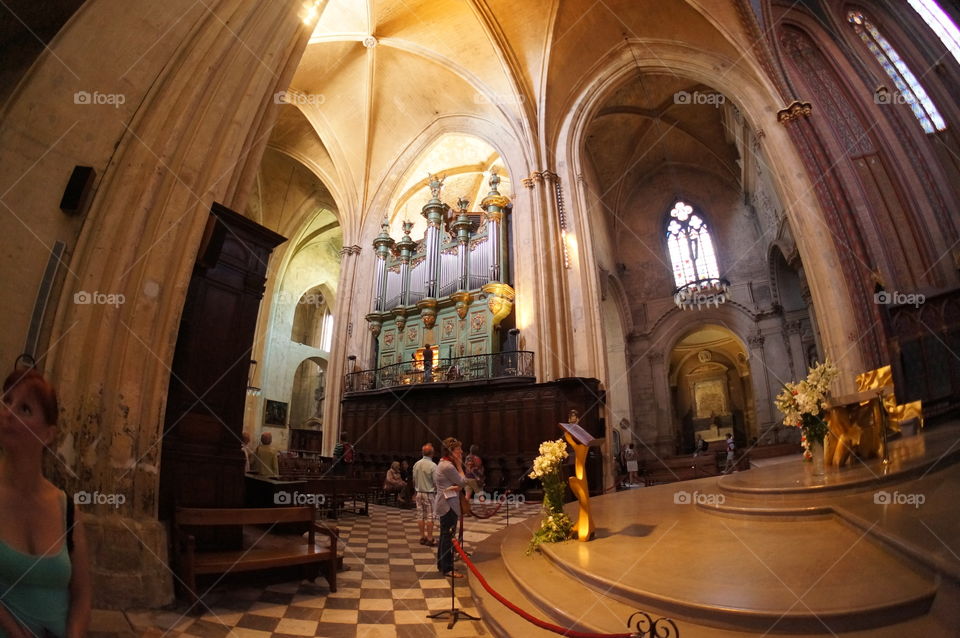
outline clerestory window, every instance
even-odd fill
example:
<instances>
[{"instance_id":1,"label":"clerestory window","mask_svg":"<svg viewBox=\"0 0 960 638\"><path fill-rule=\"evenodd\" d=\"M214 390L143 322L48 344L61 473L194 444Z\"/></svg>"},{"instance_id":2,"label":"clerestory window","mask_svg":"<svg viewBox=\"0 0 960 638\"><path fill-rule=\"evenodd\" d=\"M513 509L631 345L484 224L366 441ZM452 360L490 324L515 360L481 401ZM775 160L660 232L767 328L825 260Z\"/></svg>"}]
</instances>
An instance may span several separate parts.
<instances>
[{"instance_id":1,"label":"clerestory window","mask_svg":"<svg viewBox=\"0 0 960 638\"><path fill-rule=\"evenodd\" d=\"M879 94L875 97L879 101L890 101L901 100L909 106L927 134L947 128L945 122L925 90L916 77L889 42L867 18L859 11L848 11L848 19L854 30L877 60L892 81L896 90L895 95Z\"/></svg>"},{"instance_id":2,"label":"clerestory window","mask_svg":"<svg viewBox=\"0 0 960 638\"><path fill-rule=\"evenodd\" d=\"M711 279L719 279L719 274L714 245L707 224L692 206L682 201L677 201L671 211L666 229L667 243L672 264L676 287L680 288L695 282Z\"/></svg>"}]
</instances>

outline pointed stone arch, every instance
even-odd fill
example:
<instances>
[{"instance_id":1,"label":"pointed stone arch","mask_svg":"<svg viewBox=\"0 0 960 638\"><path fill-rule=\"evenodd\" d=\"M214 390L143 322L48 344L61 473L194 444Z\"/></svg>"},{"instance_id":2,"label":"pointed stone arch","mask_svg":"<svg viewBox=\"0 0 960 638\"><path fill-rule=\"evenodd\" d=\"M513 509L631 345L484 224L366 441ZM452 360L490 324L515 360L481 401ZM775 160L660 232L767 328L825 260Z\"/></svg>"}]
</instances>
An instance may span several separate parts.
<instances>
[{"instance_id":1,"label":"pointed stone arch","mask_svg":"<svg viewBox=\"0 0 960 638\"><path fill-rule=\"evenodd\" d=\"M832 242L826 239L824 218L809 178L795 169L803 162L786 130L776 121L775 112L769 105L781 102L777 90L760 71L743 59L734 61L704 50L673 42L628 40L609 53L592 76L583 79L569 105L556 136L558 170L576 205L570 205L573 232L589 237L591 222L582 215L590 208L580 178L585 172L583 153L586 128L606 98L639 72L672 73L711 86L732 100L753 128L765 131L764 142L774 182L793 228L797 230L798 250L809 257L806 261L812 297L818 305L836 310L820 320L825 351L846 354L840 365L851 372L847 377L852 379L855 371L862 367L858 351L847 348L852 335L858 333L846 281L840 275L839 260ZM581 291L584 313L596 313L600 296L597 278L581 276L579 282L569 284ZM591 341L576 349L591 358L583 367L603 370L599 353L603 351L601 331L593 331ZM580 248L587 266L596 262L591 241L580 241ZM601 318L594 314L592 318L598 326ZM582 268L579 273L591 272L591 268Z\"/></svg>"}]
</instances>

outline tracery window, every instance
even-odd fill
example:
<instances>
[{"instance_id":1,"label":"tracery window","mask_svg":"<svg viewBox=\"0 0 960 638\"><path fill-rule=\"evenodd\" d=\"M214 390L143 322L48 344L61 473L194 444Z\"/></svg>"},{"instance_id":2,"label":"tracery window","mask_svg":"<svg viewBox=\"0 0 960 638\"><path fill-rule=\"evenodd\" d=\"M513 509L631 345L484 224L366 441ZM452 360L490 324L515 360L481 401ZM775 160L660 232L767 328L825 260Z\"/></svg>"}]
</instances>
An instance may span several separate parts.
<instances>
[{"instance_id":1,"label":"tracery window","mask_svg":"<svg viewBox=\"0 0 960 638\"><path fill-rule=\"evenodd\" d=\"M695 212L692 206L682 201L677 201L671 211L666 230L667 242L677 288L681 288L694 282L710 279L720 279L713 242L707 224L700 215Z\"/></svg>"},{"instance_id":2,"label":"tracery window","mask_svg":"<svg viewBox=\"0 0 960 638\"><path fill-rule=\"evenodd\" d=\"M944 130L946 125L943 119L919 81L889 42L867 18L859 11L848 11L848 19L854 30L877 60L891 79L896 89L897 94L896 99L902 99L911 109L926 133L932 133L937 130Z\"/></svg>"},{"instance_id":3,"label":"tracery window","mask_svg":"<svg viewBox=\"0 0 960 638\"><path fill-rule=\"evenodd\" d=\"M907 0L910 4L938 37L959 63L960 61L960 30L935 0Z\"/></svg>"}]
</instances>

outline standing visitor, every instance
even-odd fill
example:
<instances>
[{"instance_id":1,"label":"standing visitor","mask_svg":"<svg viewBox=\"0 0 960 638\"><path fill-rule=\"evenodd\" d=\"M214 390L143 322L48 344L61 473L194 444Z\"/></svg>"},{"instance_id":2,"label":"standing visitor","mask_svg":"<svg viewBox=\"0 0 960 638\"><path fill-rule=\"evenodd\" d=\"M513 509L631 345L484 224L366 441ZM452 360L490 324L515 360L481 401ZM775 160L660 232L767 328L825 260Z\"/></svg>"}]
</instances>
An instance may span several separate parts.
<instances>
[{"instance_id":1,"label":"standing visitor","mask_svg":"<svg viewBox=\"0 0 960 638\"><path fill-rule=\"evenodd\" d=\"M732 433L728 433L726 437L727 454L725 467L722 473L726 474L734 471L735 465L734 461L735 451L735 445Z\"/></svg>"},{"instance_id":2,"label":"standing visitor","mask_svg":"<svg viewBox=\"0 0 960 638\"><path fill-rule=\"evenodd\" d=\"M639 468L638 461L638 454L632 441L623 451L623 459L624 465L628 473L628 487L639 485L639 477L638 472Z\"/></svg>"},{"instance_id":3,"label":"standing visitor","mask_svg":"<svg viewBox=\"0 0 960 638\"><path fill-rule=\"evenodd\" d=\"M437 558L438 569L445 576L451 578L463 578L464 574L453 569L453 539L461 513L460 500L460 491L464 488L466 480L463 473L462 462L462 445L457 438L449 437L443 441L444 454L435 472L435 484L437 492L435 499L435 510L440 522L440 537Z\"/></svg>"},{"instance_id":4,"label":"standing visitor","mask_svg":"<svg viewBox=\"0 0 960 638\"><path fill-rule=\"evenodd\" d=\"M435 474L437 467L433 460L434 447L429 443L422 445L422 458L412 467L412 481L415 492L414 500L417 513L417 522L420 535L420 544L427 546L436 546L436 541L433 536L434 518L434 504L436 492L435 479Z\"/></svg>"},{"instance_id":5,"label":"standing visitor","mask_svg":"<svg viewBox=\"0 0 960 638\"><path fill-rule=\"evenodd\" d=\"M335 476L347 476L351 474L352 465L354 461L355 453L353 446L348 442L347 433L341 432L340 439L333 451L333 472Z\"/></svg>"},{"instance_id":6,"label":"standing visitor","mask_svg":"<svg viewBox=\"0 0 960 638\"><path fill-rule=\"evenodd\" d=\"M3 399L0 408L0 525L0 635L19 638L36 636L77 637L86 635L91 613L91 590L86 538L72 499L45 478L42 471L44 450L53 444L56 437L59 409L55 390L41 375L31 368L20 368L9 374L3 385Z\"/></svg>"}]
</instances>

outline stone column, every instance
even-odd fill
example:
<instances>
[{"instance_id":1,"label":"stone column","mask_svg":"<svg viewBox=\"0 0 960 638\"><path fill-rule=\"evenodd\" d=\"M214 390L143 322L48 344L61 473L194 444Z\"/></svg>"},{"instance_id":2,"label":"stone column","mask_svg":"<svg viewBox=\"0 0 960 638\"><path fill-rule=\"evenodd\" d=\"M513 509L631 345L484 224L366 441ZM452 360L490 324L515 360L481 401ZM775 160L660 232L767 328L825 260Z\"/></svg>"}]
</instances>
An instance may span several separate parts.
<instances>
[{"instance_id":1,"label":"stone column","mask_svg":"<svg viewBox=\"0 0 960 638\"><path fill-rule=\"evenodd\" d=\"M801 320L785 322L784 327L787 340L787 344L791 357L792 379L797 380L806 376L807 370L806 359L802 341L801 329L802 327Z\"/></svg>"},{"instance_id":2,"label":"stone column","mask_svg":"<svg viewBox=\"0 0 960 638\"><path fill-rule=\"evenodd\" d=\"M647 354L647 358L649 362L655 403L654 415L657 436L655 450L659 456L669 456L674 454L674 448L675 438L670 415L672 408L671 394L669 388L664 353L655 351Z\"/></svg>"},{"instance_id":3,"label":"stone column","mask_svg":"<svg viewBox=\"0 0 960 638\"><path fill-rule=\"evenodd\" d=\"M114 496L114 501L82 507L92 551L95 606L160 606L172 600L172 578L166 563L167 534L157 518L160 450L170 366L187 288L212 203L219 200L243 211L233 192L243 163L260 160L244 153L259 147L248 136L276 106L273 99L279 82L298 62L313 26L301 22L302 1L217 0L151 14L155 29L145 29L137 12L118 12L114 2L90 0L55 39L54 47L71 47L70 64L84 72L115 65L117 77L127 68L126 87L141 81L147 88L140 94L134 85L126 99L138 102L123 125L82 228L57 309L46 368L60 391L63 433L56 449L63 463L52 463L53 479L70 491ZM101 50L77 48L75 40L123 23L128 51L119 46L116 58L105 62ZM74 305L74 293L96 290L124 300L116 305ZM27 82L42 84L50 73L63 77L60 58L36 66ZM103 127L115 126L116 115L110 115Z\"/></svg>"},{"instance_id":4,"label":"stone column","mask_svg":"<svg viewBox=\"0 0 960 638\"><path fill-rule=\"evenodd\" d=\"M349 245L340 250L341 264L336 309L333 322L335 332L347 338L333 339L333 348L328 362L327 375L328 380L326 391L331 400L325 401L323 417L324 428L323 447L325 455L330 456L339 438L340 424L340 398L343 391L344 375L354 370L347 370L347 357L351 355L359 355L359 369L369 369L375 367L375 360L368 365L361 364L365 360L373 360L373 354L364 350L365 342L369 342L368 335L369 326L364 321L362 325L355 325L352 318L363 306L364 300L357 298L356 290L358 273L370 272L358 267L362 251L359 245Z\"/></svg>"},{"instance_id":5,"label":"stone column","mask_svg":"<svg viewBox=\"0 0 960 638\"><path fill-rule=\"evenodd\" d=\"M759 334L755 334L748 337L748 345L750 352L750 357L749 361L758 426L760 433L764 432L773 422L770 403L767 398L771 396L775 396L776 392L771 393L773 389L770 382L770 373L764 349L765 337Z\"/></svg>"},{"instance_id":6,"label":"stone column","mask_svg":"<svg viewBox=\"0 0 960 638\"><path fill-rule=\"evenodd\" d=\"M536 296L536 309L535 318L537 331L536 356L537 376L540 381L549 381L572 374L569 360L571 323L563 287L564 273L563 257L557 218L557 210L553 174L548 171L534 171L520 182L531 191L534 244L538 252L532 255L533 247L518 247L516 256L518 260L533 258L529 268L535 275L535 280L539 289L522 291ZM552 177L545 181L545 174Z\"/></svg>"}]
</instances>

